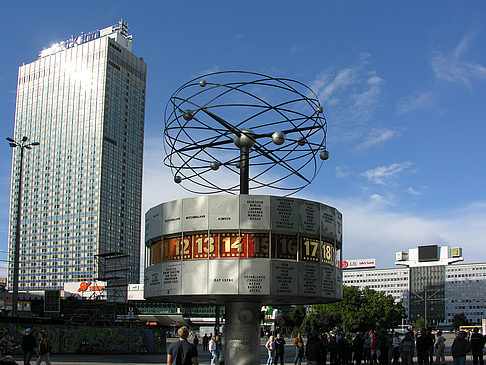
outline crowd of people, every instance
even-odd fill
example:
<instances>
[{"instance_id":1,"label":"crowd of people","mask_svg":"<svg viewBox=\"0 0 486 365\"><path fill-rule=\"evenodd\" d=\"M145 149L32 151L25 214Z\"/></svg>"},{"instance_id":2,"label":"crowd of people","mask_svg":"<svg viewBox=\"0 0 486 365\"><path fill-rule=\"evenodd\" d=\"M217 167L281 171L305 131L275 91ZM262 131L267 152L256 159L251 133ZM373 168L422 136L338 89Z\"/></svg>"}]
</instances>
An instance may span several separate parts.
<instances>
[{"instance_id":1,"label":"crowd of people","mask_svg":"<svg viewBox=\"0 0 486 365\"><path fill-rule=\"evenodd\" d=\"M402 336L398 333L385 331L372 331L365 333L358 332L354 335L340 331L334 332L308 335L306 345L300 332L292 343L295 351L294 365L301 365L305 358L308 365L326 365L329 360L329 365L412 365L416 363L420 365L445 365L445 354L446 340L441 331L435 333L423 329L416 333L410 331ZM483 352L486 336L481 335L476 327L468 339L464 331L459 332L451 345L451 353L455 365L465 365L466 355L471 351L474 365L483 365ZM265 345L268 352L267 365L284 365L285 340L279 333L275 337L270 335Z\"/></svg>"},{"instance_id":2,"label":"crowd of people","mask_svg":"<svg viewBox=\"0 0 486 365\"><path fill-rule=\"evenodd\" d=\"M408 332L402 336L396 332L380 331L372 331L365 333L358 332L354 335L340 331L318 334L308 334L306 343L301 333L297 334L292 344L295 351L293 365L300 365L305 361L310 365L345 365L446 365L445 354L446 340L439 329L435 334L428 330L422 329L416 333ZM483 352L486 338L475 328L469 336L463 331L458 332L450 347L454 365L465 365L467 353L472 352L473 365L483 365ZM198 350L199 338L195 335L192 344L188 342L189 331L187 327L181 327L178 332L179 340L169 346L167 356L167 364L198 365ZM284 356L286 348L286 342L283 336L279 333L275 336L269 335L265 344L268 354L266 365L284 365ZM217 365L222 363L222 345L220 337L203 335L202 342L203 351L208 351L211 356L211 365Z\"/></svg>"}]
</instances>

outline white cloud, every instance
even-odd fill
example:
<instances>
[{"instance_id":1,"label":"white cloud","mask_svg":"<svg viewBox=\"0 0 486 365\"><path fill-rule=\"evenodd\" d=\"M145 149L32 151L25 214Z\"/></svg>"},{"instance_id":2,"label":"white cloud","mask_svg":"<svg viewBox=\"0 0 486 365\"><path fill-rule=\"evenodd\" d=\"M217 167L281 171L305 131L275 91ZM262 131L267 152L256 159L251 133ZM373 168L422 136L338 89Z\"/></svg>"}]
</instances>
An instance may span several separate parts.
<instances>
[{"instance_id":1,"label":"white cloud","mask_svg":"<svg viewBox=\"0 0 486 365\"><path fill-rule=\"evenodd\" d=\"M320 73L313 81L309 83L311 89L314 91L325 108L327 117L334 122L333 134L341 141L347 143L352 143L359 139L363 138L369 128L369 123L372 119L373 114L379 105L383 92L384 81L368 63L369 54L362 54L355 63L340 69L329 68Z\"/></svg>"},{"instance_id":2,"label":"white cloud","mask_svg":"<svg viewBox=\"0 0 486 365\"><path fill-rule=\"evenodd\" d=\"M295 54L300 53L305 50L305 47L300 46L296 45L293 45L288 48L290 49L288 49L291 54Z\"/></svg>"},{"instance_id":3,"label":"white cloud","mask_svg":"<svg viewBox=\"0 0 486 365\"><path fill-rule=\"evenodd\" d=\"M398 114L402 115L412 111L431 108L435 104L436 100L436 95L431 92L421 92L421 93L403 98L398 102L397 109Z\"/></svg>"},{"instance_id":4,"label":"white cloud","mask_svg":"<svg viewBox=\"0 0 486 365\"><path fill-rule=\"evenodd\" d=\"M470 47L474 36L472 32L463 37L457 46L451 52L446 52L436 51L432 52L431 62L432 68L437 78L443 80L458 84L462 84L470 89L472 81L477 80L486 80L486 67L478 63L472 62L464 59L466 53Z\"/></svg>"},{"instance_id":5,"label":"white cloud","mask_svg":"<svg viewBox=\"0 0 486 365\"><path fill-rule=\"evenodd\" d=\"M412 166L412 162L405 162L401 163L395 163L388 166L381 166L374 169L368 170L360 174L367 178L370 182L381 185L386 185L389 179L394 178L396 175Z\"/></svg>"},{"instance_id":6,"label":"white cloud","mask_svg":"<svg viewBox=\"0 0 486 365\"><path fill-rule=\"evenodd\" d=\"M381 268L394 266L395 252L412 248L425 244L448 245L454 247L463 247L465 262L486 262L486 219L486 203L482 202L436 212L410 212L397 210L396 206L392 207L374 199L369 202L358 201L349 199L345 200L334 199L326 197L319 200L337 208L343 215L343 258L352 259L373 257L377 259L377 266Z\"/></svg>"},{"instance_id":7,"label":"white cloud","mask_svg":"<svg viewBox=\"0 0 486 365\"><path fill-rule=\"evenodd\" d=\"M407 190L408 193L415 196L419 196L423 194L419 191L418 191L412 187L408 187Z\"/></svg>"},{"instance_id":8,"label":"white cloud","mask_svg":"<svg viewBox=\"0 0 486 365\"><path fill-rule=\"evenodd\" d=\"M352 172L348 170L347 166L337 166L335 170L336 170L336 177L339 178L345 178L351 175L352 173Z\"/></svg>"},{"instance_id":9,"label":"white cloud","mask_svg":"<svg viewBox=\"0 0 486 365\"><path fill-rule=\"evenodd\" d=\"M371 131L371 133L367 136L366 136L364 141L357 146L358 149L366 149L371 147L382 143L392 138L396 135L396 131L395 131L388 129L376 129Z\"/></svg>"}]
</instances>

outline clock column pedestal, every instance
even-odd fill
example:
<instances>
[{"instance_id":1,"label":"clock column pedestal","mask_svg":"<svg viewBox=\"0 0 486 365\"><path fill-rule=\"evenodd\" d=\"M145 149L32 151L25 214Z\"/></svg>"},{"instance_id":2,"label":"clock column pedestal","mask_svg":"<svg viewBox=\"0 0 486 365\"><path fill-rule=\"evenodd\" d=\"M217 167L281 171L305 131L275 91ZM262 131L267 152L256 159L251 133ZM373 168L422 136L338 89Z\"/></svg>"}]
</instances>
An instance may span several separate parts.
<instances>
[{"instance_id":1,"label":"clock column pedestal","mask_svg":"<svg viewBox=\"0 0 486 365\"><path fill-rule=\"evenodd\" d=\"M261 303L257 302L227 302L226 307L225 329L224 338L225 342L224 357L225 364L230 365L252 365L260 363L260 319Z\"/></svg>"}]
</instances>

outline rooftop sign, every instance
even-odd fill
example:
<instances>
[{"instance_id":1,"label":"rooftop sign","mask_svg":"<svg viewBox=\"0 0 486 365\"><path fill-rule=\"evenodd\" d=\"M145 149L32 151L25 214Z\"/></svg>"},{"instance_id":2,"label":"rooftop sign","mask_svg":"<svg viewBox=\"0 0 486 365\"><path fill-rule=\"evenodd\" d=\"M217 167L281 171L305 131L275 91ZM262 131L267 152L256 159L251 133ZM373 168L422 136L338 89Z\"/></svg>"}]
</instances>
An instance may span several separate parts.
<instances>
[{"instance_id":1,"label":"rooftop sign","mask_svg":"<svg viewBox=\"0 0 486 365\"><path fill-rule=\"evenodd\" d=\"M39 53L39 57L43 57L51 55L63 50L65 50L92 40L96 39L100 37L100 31L96 30L86 33L81 33L79 36L75 37L72 34L69 39L54 44L49 48L43 50Z\"/></svg>"}]
</instances>

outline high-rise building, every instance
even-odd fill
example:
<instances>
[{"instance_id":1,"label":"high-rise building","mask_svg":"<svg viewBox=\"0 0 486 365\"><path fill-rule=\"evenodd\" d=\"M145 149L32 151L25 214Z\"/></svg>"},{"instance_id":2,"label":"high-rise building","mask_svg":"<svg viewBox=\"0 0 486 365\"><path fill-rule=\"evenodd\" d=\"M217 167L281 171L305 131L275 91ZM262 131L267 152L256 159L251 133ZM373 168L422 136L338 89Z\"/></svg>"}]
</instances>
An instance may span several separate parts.
<instances>
[{"instance_id":1,"label":"high-rise building","mask_svg":"<svg viewBox=\"0 0 486 365\"><path fill-rule=\"evenodd\" d=\"M125 22L121 21L116 25L68 39L40 52L38 60L19 67L18 77L14 139L19 141L25 136L41 144L24 153L21 212L19 290L61 289L64 282L96 279L100 276L99 255L115 253L128 255L126 277L130 283L139 283L142 169L146 75L146 63L132 53L132 37ZM19 150L13 149L9 235L9 286L12 287L14 246L17 218L17 205L20 162Z\"/></svg>"}]
</instances>

